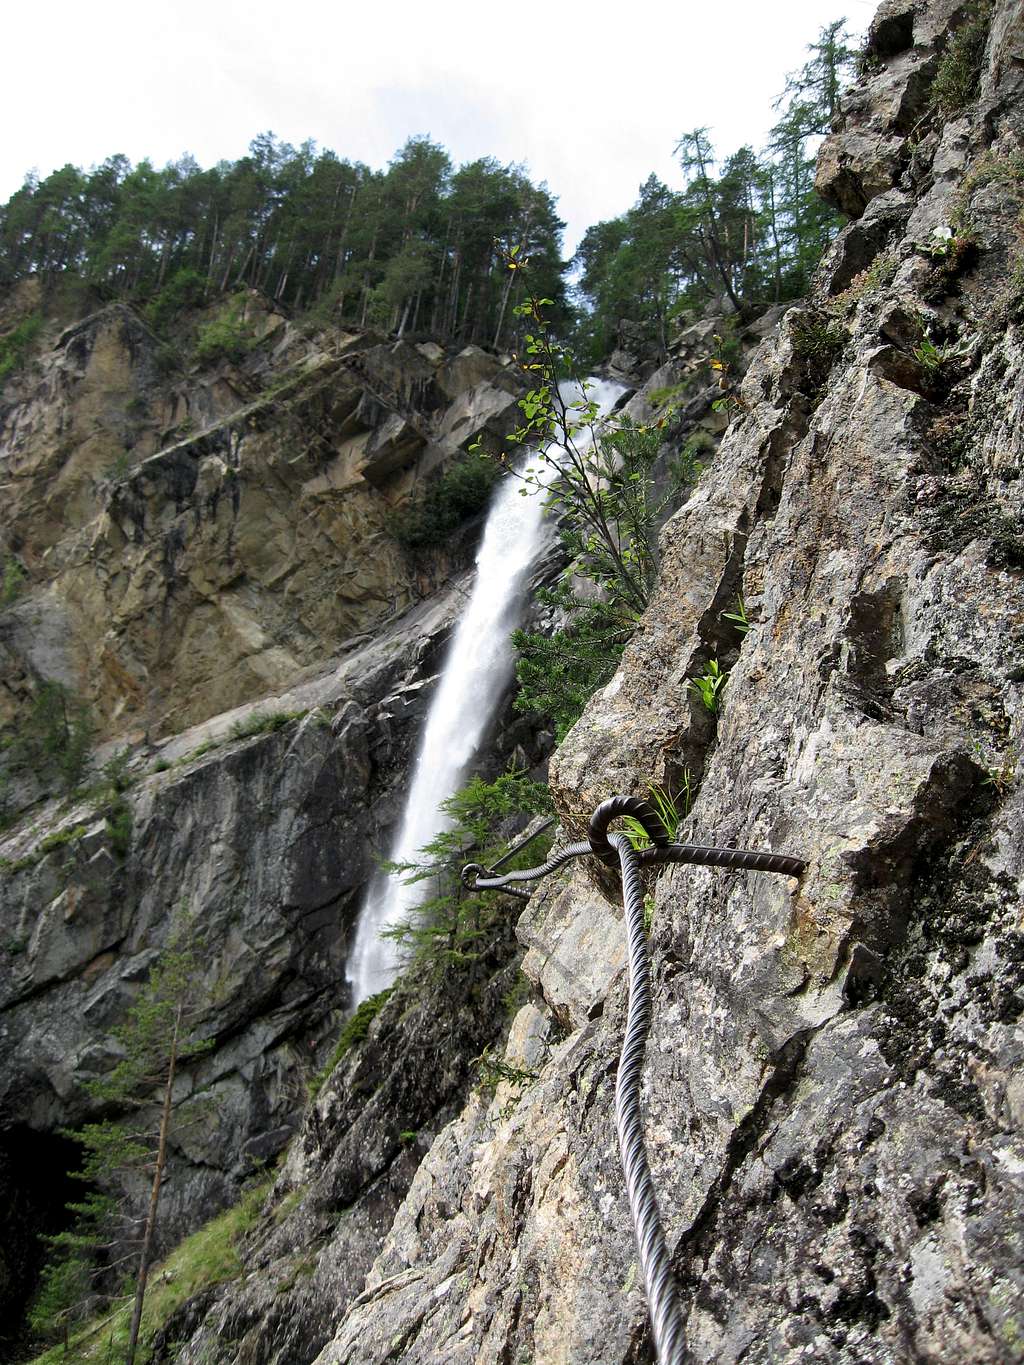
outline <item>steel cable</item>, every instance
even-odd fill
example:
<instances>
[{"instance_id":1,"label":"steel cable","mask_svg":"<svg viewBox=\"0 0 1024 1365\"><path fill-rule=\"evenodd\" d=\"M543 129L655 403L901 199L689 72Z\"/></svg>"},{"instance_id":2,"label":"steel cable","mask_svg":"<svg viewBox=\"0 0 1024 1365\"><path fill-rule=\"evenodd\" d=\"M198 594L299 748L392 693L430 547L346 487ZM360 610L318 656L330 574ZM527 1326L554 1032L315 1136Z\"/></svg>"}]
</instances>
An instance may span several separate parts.
<instances>
[{"instance_id":1,"label":"steel cable","mask_svg":"<svg viewBox=\"0 0 1024 1365\"><path fill-rule=\"evenodd\" d=\"M577 857L592 853L606 864L620 863L627 939L627 1016L615 1087L615 1122L620 1155L639 1256L658 1361L665 1365L682 1365L686 1357L683 1316L645 1148L640 1101L642 1070L651 1015L651 995L641 867L670 862L799 875L806 865L800 858L762 851L673 843L659 816L648 803L635 797L615 796L598 805L591 820L588 840L571 843L540 866L495 877L479 864L467 864L462 871L462 883L469 889L498 889L527 900L530 894L510 884L537 880ZM638 852L625 834L607 834L608 825L617 815L628 815L638 820L651 838L652 846Z\"/></svg>"},{"instance_id":2,"label":"steel cable","mask_svg":"<svg viewBox=\"0 0 1024 1365\"><path fill-rule=\"evenodd\" d=\"M620 859L627 938L628 1008L615 1089L615 1121L621 1161L636 1239L658 1360L666 1365L682 1365L684 1358L683 1317L646 1152L640 1104L642 1070L651 1015L651 994L640 861L626 834L613 834L610 841Z\"/></svg>"}]
</instances>

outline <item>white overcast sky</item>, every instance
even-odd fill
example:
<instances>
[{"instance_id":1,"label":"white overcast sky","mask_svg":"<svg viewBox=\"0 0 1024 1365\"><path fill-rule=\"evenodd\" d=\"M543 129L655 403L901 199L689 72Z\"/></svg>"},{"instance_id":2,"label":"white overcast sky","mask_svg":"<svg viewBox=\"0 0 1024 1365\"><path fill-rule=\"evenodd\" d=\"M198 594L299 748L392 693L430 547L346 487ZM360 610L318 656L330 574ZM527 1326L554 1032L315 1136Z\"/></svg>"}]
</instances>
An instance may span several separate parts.
<instances>
[{"instance_id":1,"label":"white overcast sky","mask_svg":"<svg viewBox=\"0 0 1024 1365\"><path fill-rule=\"evenodd\" d=\"M188 151L204 166L244 155L251 137L266 129L295 144L309 138L345 157L382 168L409 135L427 134L447 147L457 165L487 154L504 162L521 162L558 197L569 253L588 225L626 211L651 170L674 186L681 183L671 150L681 133L706 124L720 153L730 153L746 140L759 147L773 120L772 101L823 25L844 14L853 33L866 30L875 0L790 0L770 5L760 0L619 0L614 5L573 0L507 5L486 0L174 0L40 0L7 5L3 25L7 58L1 87L0 202L18 189L30 168L44 175L68 162L87 168L118 152L162 165Z\"/></svg>"}]
</instances>

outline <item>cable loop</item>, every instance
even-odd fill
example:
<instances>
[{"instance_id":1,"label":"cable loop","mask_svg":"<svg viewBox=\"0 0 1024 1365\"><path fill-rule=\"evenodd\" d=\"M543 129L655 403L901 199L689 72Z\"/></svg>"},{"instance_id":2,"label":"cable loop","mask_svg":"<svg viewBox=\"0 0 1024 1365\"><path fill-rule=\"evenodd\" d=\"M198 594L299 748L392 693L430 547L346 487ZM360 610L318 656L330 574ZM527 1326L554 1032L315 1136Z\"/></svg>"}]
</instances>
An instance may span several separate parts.
<instances>
[{"instance_id":1,"label":"cable loop","mask_svg":"<svg viewBox=\"0 0 1024 1365\"><path fill-rule=\"evenodd\" d=\"M670 835L660 816L644 798L619 795L607 799L595 809L588 830L590 849L605 865L616 866L620 860L607 835L608 827L613 819L621 815L631 816L641 824L656 848L665 848L671 843Z\"/></svg>"},{"instance_id":2,"label":"cable loop","mask_svg":"<svg viewBox=\"0 0 1024 1365\"><path fill-rule=\"evenodd\" d=\"M577 857L592 853L605 864L620 865L627 936L627 1016L615 1088L615 1120L621 1162L640 1260L657 1358L661 1365L684 1365L687 1356L683 1314L646 1153L640 1107L640 1085L651 1012L651 996L641 867L670 862L799 875L807 865L801 858L764 851L673 843L658 813L644 799L619 795L602 802L591 817L588 840L569 844L538 867L500 876L478 864L467 864L462 871L462 884L472 890L497 889L528 900L530 893L510 884L536 880ZM654 845L638 852L624 833L607 834L610 822L622 814L638 819Z\"/></svg>"}]
</instances>

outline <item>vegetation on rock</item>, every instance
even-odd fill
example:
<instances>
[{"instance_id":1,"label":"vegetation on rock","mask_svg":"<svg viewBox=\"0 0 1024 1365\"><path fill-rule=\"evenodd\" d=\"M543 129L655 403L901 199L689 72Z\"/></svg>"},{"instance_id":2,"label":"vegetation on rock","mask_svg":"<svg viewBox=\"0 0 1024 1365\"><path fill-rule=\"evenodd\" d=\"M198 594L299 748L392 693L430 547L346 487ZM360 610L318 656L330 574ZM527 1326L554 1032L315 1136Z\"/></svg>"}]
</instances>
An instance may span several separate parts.
<instances>
[{"instance_id":1,"label":"vegetation on rock","mask_svg":"<svg viewBox=\"0 0 1024 1365\"><path fill-rule=\"evenodd\" d=\"M501 467L491 460L477 453L470 453L458 459L427 485L424 491L402 507L396 515L393 530L400 542L410 550L445 545L455 530L486 508L493 487L502 474Z\"/></svg>"},{"instance_id":2,"label":"vegetation on rock","mask_svg":"<svg viewBox=\"0 0 1024 1365\"><path fill-rule=\"evenodd\" d=\"M985 48L991 19L992 7L990 0L981 0L969 6L963 23L953 34L936 72L930 91L931 104L943 118L949 119L958 116L977 94Z\"/></svg>"},{"instance_id":3,"label":"vegetation on rock","mask_svg":"<svg viewBox=\"0 0 1024 1365\"><path fill-rule=\"evenodd\" d=\"M467 891L460 878L461 867L470 860L489 866L507 850L502 831L522 824L527 818L550 811L550 797L546 786L533 781L524 773L512 769L490 782L477 775L441 807L451 824L420 850L421 858L414 864L385 864L386 870L403 877L407 884L431 882L431 893L406 921L385 932L407 949L411 960L419 969L439 974L453 965L473 977L475 968L486 956L493 940L508 937L514 927L502 898L494 894ZM506 864L507 869L529 866L543 856L536 841Z\"/></svg>"},{"instance_id":4,"label":"vegetation on rock","mask_svg":"<svg viewBox=\"0 0 1024 1365\"><path fill-rule=\"evenodd\" d=\"M12 330L0 338L0 389L8 377L24 364L31 344L38 334L42 326L41 314L33 313L21 319Z\"/></svg>"},{"instance_id":5,"label":"vegetation on rock","mask_svg":"<svg viewBox=\"0 0 1024 1365\"><path fill-rule=\"evenodd\" d=\"M336 1044L327 1062L311 1081L309 1087L310 1098L315 1098L325 1082L352 1048L356 1046L366 1038L370 1026L390 997L394 988L389 987L363 1000L344 1024Z\"/></svg>"},{"instance_id":6,"label":"vegetation on rock","mask_svg":"<svg viewBox=\"0 0 1024 1365\"><path fill-rule=\"evenodd\" d=\"M199 1007L196 979L202 945L189 916L176 918L168 943L115 1035L121 1058L108 1074L86 1085L95 1100L130 1118L107 1118L83 1125L73 1135L83 1148L84 1161L76 1176L86 1183L85 1197L68 1207L75 1217L72 1227L50 1239L55 1253L45 1270L30 1316L32 1328L42 1338L68 1337L71 1327L89 1317L102 1302L118 1302L123 1275L112 1273L111 1248L129 1248L123 1261L134 1265L133 1307L126 1348L127 1365L134 1359L159 1213L159 1198L167 1157L168 1139L173 1121L172 1096L180 1067L213 1045L194 1036ZM141 1218L134 1202L124 1199L123 1183L130 1172L149 1178L149 1201Z\"/></svg>"},{"instance_id":7,"label":"vegetation on rock","mask_svg":"<svg viewBox=\"0 0 1024 1365\"><path fill-rule=\"evenodd\" d=\"M552 722L559 741L579 716L589 696L608 680L651 595L658 569L657 532L666 514L699 467L695 462L669 461L661 478L654 477L666 419L652 425L636 423L627 417L602 416L579 375L579 364L570 350L553 339L544 299L531 298L519 308L534 330L527 332L523 370L535 386L519 401L525 420L509 439L531 450L523 477L527 491L543 492L559 520L559 535L569 564L560 585L539 591L537 599L561 623L552 631L515 631L512 639L519 653L517 707ZM569 379L578 397L567 399L559 381Z\"/></svg>"}]
</instances>

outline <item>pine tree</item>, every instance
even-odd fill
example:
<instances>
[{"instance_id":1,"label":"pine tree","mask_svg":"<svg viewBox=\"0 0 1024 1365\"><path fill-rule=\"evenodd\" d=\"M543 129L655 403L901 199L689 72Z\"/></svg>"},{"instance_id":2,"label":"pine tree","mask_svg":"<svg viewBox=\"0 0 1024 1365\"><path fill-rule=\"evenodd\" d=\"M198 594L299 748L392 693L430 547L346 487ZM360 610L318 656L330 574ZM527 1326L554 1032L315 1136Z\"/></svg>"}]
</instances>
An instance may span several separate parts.
<instances>
[{"instance_id":1,"label":"pine tree","mask_svg":"<svg viewBox=\"0 0 1024 1365\"><path fill-rule=\"evenodd\" d=\"M189 915L177 915L166 946L114 1037L124 1056L108 1074L88 1084L89 1093L120 1116L87 1124L72 1134L82 1147L85 1160L77 1176L91 1187L83 1200L68 1207L76 1219L71 1229L51 1239L56 1254L47 1267L30 1315L34 1330L52 1337L58 1331L64 1335L102 1300L97 1283L112 1273L109 1252L137 1242L139 1250L127 1252L121 1263L134 1264L134 1296L126 1359L132 1365L137 1347L148 1275L158 1227L159 1203L174 1116L173 1091L180 1068L213 1045L194 1036L203 1000L197 988L203 946ZM141 1172L151 1175L146 1212L135 1218L118 1193L126 1175ZM141 1223L141 1239L132 1232Z\"/></svg>"},{"instance_id":2,"label":"pine tree","mask_svg":"<svg viewBox=\"0 0 1024 1365\"><path fill-rule=\"evenodd\" d=\"M550 796L545 785L531 781L524 772L511 769L490 783L477 775L440 806L449 826L422 848L415 863L385 864L385 870L400 876L407 885L428 881L432 891L404 922L383 932L407 948L412 962L431 973L442 974L453 969L465 973L471 981L477 977L496 939L512 933L514 923L500 897L466 890L460 878L461 867L470 859L489 866L503 853L510 829L520 829L526 818L550 812ZM507 865L511 868L529 866L538 856L537 846L532 843L528 853L515 856Z\"/></svg>"}]
</instances>

